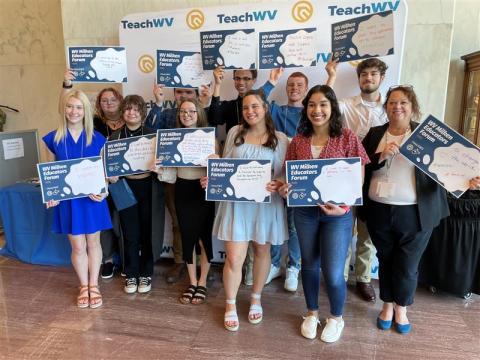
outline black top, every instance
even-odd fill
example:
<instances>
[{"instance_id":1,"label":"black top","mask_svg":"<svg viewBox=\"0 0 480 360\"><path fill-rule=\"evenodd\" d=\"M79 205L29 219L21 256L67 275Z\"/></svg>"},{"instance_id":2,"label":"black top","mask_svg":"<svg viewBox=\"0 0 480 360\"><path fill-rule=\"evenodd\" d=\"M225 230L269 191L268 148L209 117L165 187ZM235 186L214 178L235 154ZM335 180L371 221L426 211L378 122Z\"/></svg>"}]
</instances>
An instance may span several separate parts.
<instances>
[{"instance_id":1,"label":"black top","mask_svg":"<svg viewBox=\"0 0 480 360\"><path fill-rule=\"evenodd\" d=\"M150 128L143 125L141 126L135 130L131 130L125 125L122 126L122 127L116 130L109 136L108 140L116 140L125 138L129 137L138 136L157 133L156 132L156 131Z\"/></svg>"},{"instance_id":2,"label":"black top","mask_svg":"<svg viewBox=\"0 0 480 360\"><path fill-rule=\"evenodd\" d=\"M208 117L210 124L215 125L221 125L226 124L226 133L234 126L238 125L242 117L242 98L238 95L237 99L226 101L220 101L220 97L213 96L212 98L210 106L208 110Z\"/></svg>"}]
</instances>

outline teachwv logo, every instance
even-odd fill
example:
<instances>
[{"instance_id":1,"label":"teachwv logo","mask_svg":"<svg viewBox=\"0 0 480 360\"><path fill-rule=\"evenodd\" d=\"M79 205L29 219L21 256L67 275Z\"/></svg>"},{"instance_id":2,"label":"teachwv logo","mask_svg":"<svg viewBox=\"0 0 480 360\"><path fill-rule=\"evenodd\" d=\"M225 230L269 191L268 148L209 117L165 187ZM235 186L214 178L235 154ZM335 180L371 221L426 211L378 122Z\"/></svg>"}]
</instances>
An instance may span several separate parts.
<instances>
[{"instance_id":1,"label":"teachwv logo","mask_svg":"<svg viewBox=\"0 0 480 360\"><path fill-rule=\"evenodd\" d=\"M205 19L203 12L197 9L192 9L186 16L186 22L188 27L193 30L196 30L203 26Z\"/></svg>"},{"instance_id":2,"label":"teachwv logo","mask_svg":"<svg viewBox=\"0 0 480 360\"><path fill-rule=\"evenodd\" d=\"M327 6L330 12L330 16L335 16L348 15L357 14L355 15L368 14L388 11L390 10L395 11L398 7L400 3L400 0L396 0L395 2L390 1L380 2L365 3L355 7L340 7L333 5Z\"/></svg>"},{"instance_id":3,"label":"teachwv logo","mask_svg":"<svg viewBox=\"0 0 480 360\"><path fill-rule=\"evenodd\" d=\"M278 10L268 10L266 11L260 11L246 12L240 15L233 15L229 16L224 14L217 14L217 17L220 24L226 23L248 22L269 20L271 21L275 19Z\"/></svg>"},{"instance_id":4,"label":"teachwv logo","mask_svg":"<svg viewBox=\"0 0 480 360\"><path fill-rule=\"evenodd\" d=\"M121 20L121 23L123 27L123 29L140 29L153 28L170 27L173 25L174 19L173 17L169 18L161 18L147 19L143 21L139 21L137 22L135 21Z\"/></svg>"},{"instance_id":5,"label":"teachwv logo","mask_svg":"<svg viewBox=\"0 0 480 360\"><path fill-rule=\"evenodd\" d=\"M305 22L309 20L312 16L313 14L313 8L312 4L308 1L301 0L303 1L299 1L293 5L292 10L292 16L295 21L300 22Z\"/></svg>"}]
</instances>

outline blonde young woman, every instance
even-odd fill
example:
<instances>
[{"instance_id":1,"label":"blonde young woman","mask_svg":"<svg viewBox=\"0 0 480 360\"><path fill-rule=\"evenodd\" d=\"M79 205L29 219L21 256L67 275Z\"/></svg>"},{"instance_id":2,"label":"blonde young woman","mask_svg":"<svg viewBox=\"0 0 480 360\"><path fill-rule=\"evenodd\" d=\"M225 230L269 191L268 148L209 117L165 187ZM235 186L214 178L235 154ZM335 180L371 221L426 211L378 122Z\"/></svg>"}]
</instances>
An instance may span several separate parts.
<instances>
[{"instance_id":1,"label":"blonde young woman","mask_svg":"<svg viewBox=\"0 0 480 360\"><path fill-rule=\"evenodd\" d=\"M81 308L89 307L96 308L102 305L102 298L98 286L98 279L102 256L102 251L100 243L100 231L112 227L105 195L98 195L92 194L87 197L58 202L52 200L47 203L47 208L55 207L53 232L67 234L72 247L72 263L80 281L80 290L77 300L77 306ZM65 160L95 156L99 156L106 139L101 134L94 130L91 105L85 94L81 91L71 90L65 94L62 100L63 116L58 129L47 134L43 139L54 160Z\"/></svg>"}]
</instances>

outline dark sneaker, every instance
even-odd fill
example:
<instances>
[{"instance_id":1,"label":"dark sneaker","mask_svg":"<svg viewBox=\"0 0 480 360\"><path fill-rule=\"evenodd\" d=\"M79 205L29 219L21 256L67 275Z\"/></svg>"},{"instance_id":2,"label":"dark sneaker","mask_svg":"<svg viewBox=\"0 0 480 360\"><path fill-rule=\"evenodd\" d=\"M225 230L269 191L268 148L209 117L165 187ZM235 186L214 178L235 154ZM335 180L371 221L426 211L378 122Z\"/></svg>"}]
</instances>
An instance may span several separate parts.
<instances>
[{"instance_id":1,"label":"dark sneaker","mask_svg":"<svg viewBox=\"0 0 480 360\"><path fill-rule=\"evenodd\" d=\"M137 291L137 279L135 278L127 278L125 281L124 291L129 294L134 293Z\"/></svg>"},{"instance_id":2,"label":"dark sneaker","mask_svg":"<svg viewBox=\"0 0 480 360\"><path fill-rule=\"evenodd\" d=\"M114 273L114 266L113 262L107 262L103 264L102 269L101 275L102 279L108 279L113 277Z\"/></svg>"},{"instance_id":3,"label":"dark sneaker","mask_svg":"<svg viewBox=\"0 0 480 360\"><path fill-rule=\"evenodd\" d=\"M138 292L141 293L146 293L150 291L151 289L151 277L140 277L139 279Z\"/></svg>"}]
</instances>

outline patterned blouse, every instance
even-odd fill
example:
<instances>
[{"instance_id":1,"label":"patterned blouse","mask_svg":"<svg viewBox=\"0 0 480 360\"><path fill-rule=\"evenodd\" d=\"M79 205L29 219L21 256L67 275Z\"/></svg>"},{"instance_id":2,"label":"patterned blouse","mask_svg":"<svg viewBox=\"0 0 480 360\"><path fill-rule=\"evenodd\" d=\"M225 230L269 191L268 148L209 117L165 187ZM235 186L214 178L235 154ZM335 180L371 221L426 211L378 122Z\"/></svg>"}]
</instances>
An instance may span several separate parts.
<instances>
[{"instance_id":1,"label":"patterned blouse","mask_svg":"<svg viewBox=\"0 0 480 360\"><path fill-rule=\"evenodd\" d=\"M343 128L340 136L336 137L330 137L326 145L322 150L318 158L319 159L337 158L360 157L363 166L371 162L358 137L349 129ZM311 148L311 137L307 137L302 135L296 135L293 139L288 148L285 160L304 160L313 159Z\"/></svg>"}]
</instances>

